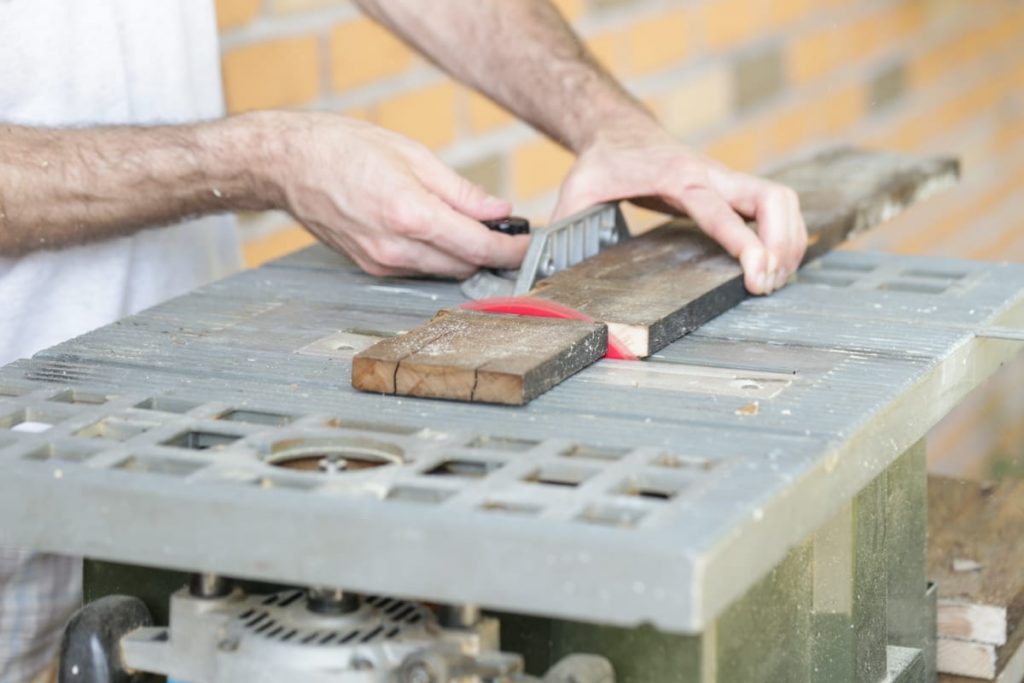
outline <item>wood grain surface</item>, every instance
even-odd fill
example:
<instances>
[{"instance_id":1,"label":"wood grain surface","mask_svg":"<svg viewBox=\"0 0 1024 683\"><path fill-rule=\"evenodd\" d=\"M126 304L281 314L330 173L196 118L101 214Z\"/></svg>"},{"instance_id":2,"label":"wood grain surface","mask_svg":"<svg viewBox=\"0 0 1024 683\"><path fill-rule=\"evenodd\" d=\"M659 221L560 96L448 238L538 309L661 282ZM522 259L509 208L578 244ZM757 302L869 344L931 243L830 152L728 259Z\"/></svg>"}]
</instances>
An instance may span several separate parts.
<instances>
[{"instance_id":1,"label":"wood grain surface","mask_svg":"<svg viewBox=\"0 0 1024 683\"><path fill-rule=\"evenodd\" d=\"M478 317L461 312L447 314L400 337L386 340L354 356L353 384L357 389L394 394L513 404L523 404L604 355L608 334L616 336L633 355L643 359L736 305L746 297L740 265L687 219L677 219L539 282L529 294L567 306L603 324L558 322L550 319L530 322L522 318ZM787 166L771 176L798 190L811 239L807 259L820 255L851 234L879 224L934 191L953 183L959 171L955 159L924 158L866 150L839 149Z\"/></svg>"},{"instance_id":2,"label":"wood grain surface","mask_svg":"<svg viewBox=\"0 0 1024 683\"><path fill-rule=\"evenodd\" d=\"M635 356L645 358L745 299L740 264L702 234L691 221L682 219L670 222L632 240L621 243L580 264L540 281L529 294L564 304L608 325L610 333L621 339ZM850 236L878 225L931 193L954 183L959 171L956 160L948 158L923 158L883 152L845 148L832 150L783 168L768 176L797 190L809 235L809 246L805 260L820 256Z\"/></svg>"},{"instance_id":3,"label":"wood grain surface","mask_svg":"<svg viewBox=\"0 0 1024 683\"><path fill-rule=\"evenodd\" d=\"M607 349L607 327L601 324L578 321L491 314L466 311L442 311L431 321L403 335L386 339L357 354L353 361L352 386L364 391L402 395L517 405L527 402L603 356Z\"/></svg>"},{"instance_id":4,"label":"wood grain surface","mask_svg":"<svg viewBox=\"0 0 1024 683\"><path fill-rule=\"evenodd\" d=\"M1012 480L983 484L933 476L929 478L929 533L928 558L929 578L937 583L939 593L938 624L940 670L991 679L1003 671L1024 644L1024 481Z\"/></svg>"}]
</instances>

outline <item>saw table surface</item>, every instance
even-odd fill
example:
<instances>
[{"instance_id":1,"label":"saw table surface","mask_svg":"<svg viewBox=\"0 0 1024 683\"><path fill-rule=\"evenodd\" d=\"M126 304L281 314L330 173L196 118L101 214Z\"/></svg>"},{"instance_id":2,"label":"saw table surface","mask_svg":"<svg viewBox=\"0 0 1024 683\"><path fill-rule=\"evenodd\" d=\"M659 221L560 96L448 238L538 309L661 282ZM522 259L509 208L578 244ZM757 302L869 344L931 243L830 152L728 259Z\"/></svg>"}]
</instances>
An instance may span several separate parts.
<instances>
[{"instance_id":1,"label":"saw table surface","mask_svg":"<svg viewBox=\"0 0 1024 683\"><path fill-rule=\"evenodd\" d=\"M680 634L698 632L914 443L961 398L1022 347L1022 341L978 336L985 328L1020 328L1024 322L1024 267L851 252L831 254L801 269L799 281L770 297L749 299L644 362L600 361L521 409L358 393L350 385L351 355L384 336L409 329L463 300L454 282L372 279L326 249L315 247L215 284L0 369L0 536L6 543L109 560L305 585L321 585L619 625L647 622Z\"/></svg>"}]
</instances>

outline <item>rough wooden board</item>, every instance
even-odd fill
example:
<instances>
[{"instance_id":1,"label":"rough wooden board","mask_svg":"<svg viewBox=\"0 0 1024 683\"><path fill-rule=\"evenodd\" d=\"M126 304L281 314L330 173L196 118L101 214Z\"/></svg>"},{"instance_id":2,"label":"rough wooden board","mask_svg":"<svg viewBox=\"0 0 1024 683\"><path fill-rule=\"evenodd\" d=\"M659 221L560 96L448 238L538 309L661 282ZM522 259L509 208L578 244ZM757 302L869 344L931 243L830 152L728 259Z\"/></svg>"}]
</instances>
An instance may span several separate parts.
<instances>
[{"instance_id":1,"label":"rough wooden board","mask_svg":"<svg viewBox=\"0 0 1024 683\"><path fill-rule=\"evenodd\" d=\"M997 671L994 679L995 683L1022 683L1024 679L1024 643L1020 643L1015 650L1005 649L1000 655L996 665ZM977 683L977 678L948 674L940 674L938 679L939 683Z\"/></svg>"},{"instance_id":2,"label":"rough wooden board","mask_svg":"<svg viewBox=\"0 0 1024 683\"><path fill-rule=\"evenodd\" d=\"M1009 480L993 484L966 482L940 477L929 477L929 577L938 584L939 596L938 628L940 638L955 639L987 647L995 654L994 672L1002 672L1015 655L1019 655L1024 639L1024 563L1024 481ZM989 669L979 647L967 653L961 648L948 646L947 655L963 655L964 661L976 663L975 676ZM973 560L982 566L976 571L953 571L954 559ZM964 674L962 663L949 666Z\"/></svg>"},{"instance_id":3,"label":"rough wooden board","mask_svg":"<svg viewBox=\"0 0 1024 683\"><path fill-rule=\"evenodd\" d=\"M995 664L995 678L991 679L997 683L1021 683L1024 679L1024 642L1017 642L1016 645L1010 643L999 648L998 657ZM977 683L978 679L965 676L955 676L951 674L940 674L938 683Z\"/></svg>"},{"instance_id":4,"label":"rough wooden board","mask_svg":"<svg viewBox=\"0 0 1024 683\"><path fill-rule=\"evenodd\" d=\"M939 671L956 675L991 680L997 676L997 661L996 646L969 641L940 638L937 641L937 667Z\"/></svg>"},{"instance_id":5,"label":"rough wooden board","mask_svg":"<svg viewBox=\"0 0 1024 683\"><path fill-rule=\"evenodd\" d=\"M740 302L745 296L740 265L687 221L678 220L616 246L576 266L541 281L530 294L565 304L609 325L609 331L623 341L637 357L648 356ZM932 192L953 184L958 174L957 161L947 158L922 158L847 148L830 151L786 167L769 176L798 190L811 241L807 258L818 257L849 236L883 222Z\"/></svg>"},{"instance_id":6,"label":"rough wooden board","mask_svg":"<svg viewBox=\"0 0 1024 683\"><path fill-rule=\"evenodd\" d=\"M1005 644L1007 639L1007 611L1005 607L972 603L955 599L946 599L938 601L937 624L937 633L947 637L999 646Z\"/></svg>"},{"instance_id":7,"label":"rough wooden board","mask_svg":"<svg viewBox=\"0 0 1024 683\"><path fill-rule=\"evenodd\" d=\"M965 509L980 504L986 489L979 482L936 475L928 475L928 518L930 539L934 541L937 535L956 521Z\"/></svg>"},{"instance_id":8,"label":"rough wooden board","mask_svg":"<svg viewBox=\"0 0 1024 683\"><path fill-rule=\"evenodd\" d=\"M579 321L489 314L466 311L442 311L431 321L403 335L386 339L355 355L353 362L353 386L365 391L403 395L519 405L527 402L603 356L607 349L607 329L604 325Z\"/></svg>"},{"instance_id":9,"label":"rough wooden board","mask_svg":"<svg viewBox=\"0 0 1024 683\"><path fill-rule=\"evenodd\" d=\"M531 295L556 301L607 323L610 333L624 343L635 356L646 357L738 303L746 296L739 266L712 241L681 220L667 224L542 281L531 291Z\"/></svg>"}]
</instances>

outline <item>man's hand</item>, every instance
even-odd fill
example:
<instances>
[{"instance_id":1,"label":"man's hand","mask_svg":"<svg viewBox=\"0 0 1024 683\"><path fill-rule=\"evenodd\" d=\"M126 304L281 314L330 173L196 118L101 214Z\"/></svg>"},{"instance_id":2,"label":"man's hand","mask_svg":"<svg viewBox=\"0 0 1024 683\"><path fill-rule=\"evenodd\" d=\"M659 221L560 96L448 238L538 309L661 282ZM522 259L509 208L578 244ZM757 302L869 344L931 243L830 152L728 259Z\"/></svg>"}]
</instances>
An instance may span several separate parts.
<instances>
[{"instance_id":1,"label":"man's hand","mask_svg":"<svg viewBox=\"0 0 1024 683\"><path fill-rule=\"evenodd\" d=\"M637 100L596 61L549 0L432 0L430 12L423 12L421 0L356 0L357 4L468 85L482 91L579 156L577 162L563 189L558 216L602 200L629 198L687 214L743 264L748 291L764 294L782 285L786 276L798 266L807 234L793 192L775 184L733 171L699 156L669 136ZM757 233L750 231L739 216L756 220Z\"/></svg>"},{"instance_id":2,"label":"man's hand","mask_svg":"<svg viewBox=\"0 0 1024 683\"><path fill-rule=\"evenodd\" d=\"M324 243L351 256L368 274L389 276L427 274L467 277L480 267L511 268L519 266L528 245L527 236L511 237L490 231L478 221L509 215L512 205L490 195L446 166L423 146L401 136L369 124L331 114L270 112L238 118L240 122L261 127L265 144L272 152L270 164L272 183L281 195L280 204Z\"/></svg>"},{"instance_id":3,"label":"man's hand","mask_svg":"<svg viewBox=\"0 0 1024 683\"><path fill-rule=\"evenodd\" d=\"M331 247L347 252L362 268L375 275L437 274L466 277L480 267L515 268L521 261L529 240L490 231L478 221L509 215L510 204L490 196L445 166L423 146L374 126L329 113L257 112L213 122L184 126L42 129L0 124L0 256L19 256L38 249L57 248L111 238L196 215L234 210L285 209Z\"/></svg>"},{"instance_id":4,"label":"man's hand","mask_svg":"<svg viewBox=\"0 0 1024 683\"><path fill-rule=\"evenodd\" d=\"M781 287L799 265L807 245L807 235L796 193L789 188L763 179L730 170L721 164L702 156L677 141L655 124L637 124L630 130L600 134L583 150L562 187L555 215L556 220L602 201L629 199L645 207L690 216L700 228L740 261L744 271L746 289L755 294L766 294ZM757 232L752 231L741 216L756 221Z\"/></svg>"}]
</instances>

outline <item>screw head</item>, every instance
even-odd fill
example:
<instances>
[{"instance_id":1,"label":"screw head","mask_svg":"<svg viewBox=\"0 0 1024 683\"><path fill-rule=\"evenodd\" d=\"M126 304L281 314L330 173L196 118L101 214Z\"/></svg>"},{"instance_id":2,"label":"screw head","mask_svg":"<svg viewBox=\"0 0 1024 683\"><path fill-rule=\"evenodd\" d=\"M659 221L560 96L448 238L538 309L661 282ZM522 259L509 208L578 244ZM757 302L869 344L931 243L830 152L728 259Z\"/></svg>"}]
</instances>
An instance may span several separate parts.
<instances>
[{"instance_id":1,"label":"screw head","mask_svg":"<svg viewBox=\"0 0 1024 683\"><path fill-rule=\"evenodd\" d=\"M347 469L348 462L341 456L337 454L329 454L319 460L317 464L319 471L325 474L337 474Z\"/></svg>"},{"instance_id":2,"label":"screw head","mask_svg":"<svg viewBox=\"0 0 1024 683\"><path fill-rule=\"evenodd\" d=\"M404 679L403 683L439 683L438 679L425 663L420 662L412 665L404 673Z\"/></svg>"},{"instance_id":3,"label":"screw head","mask_svg":"<svg viewBox=\"0 0 1024 683\"><path fill-rule=\"evenodd\" d=\"M368 659L364 658L354 658L351 663L352 668L359 671L366 671L373 670L374 666L373 662Z\"/></svg>"},{"instance_id":4,"label":"screw head","mask_svg":"<svg viewBox=\"0 0 1024 683\"><path fill-rule=\"evenodd\" d=\"M554 259L552 255L548 254L545 258L540 267L540 271L543 276L548 277L554 274L555 270L555 264Z\"/></svg>"},{"instance_id":5,"label":"screw head","mask_svg":"<svg viewBox=\"0 0 1024 683\"><path fill-rule=\"evenodd\" d=\"M234 638L225 638L218 643L218 649L223 652L234 652L238 650L239 646L239 641Z\"/></svg>"}]
</instances>

